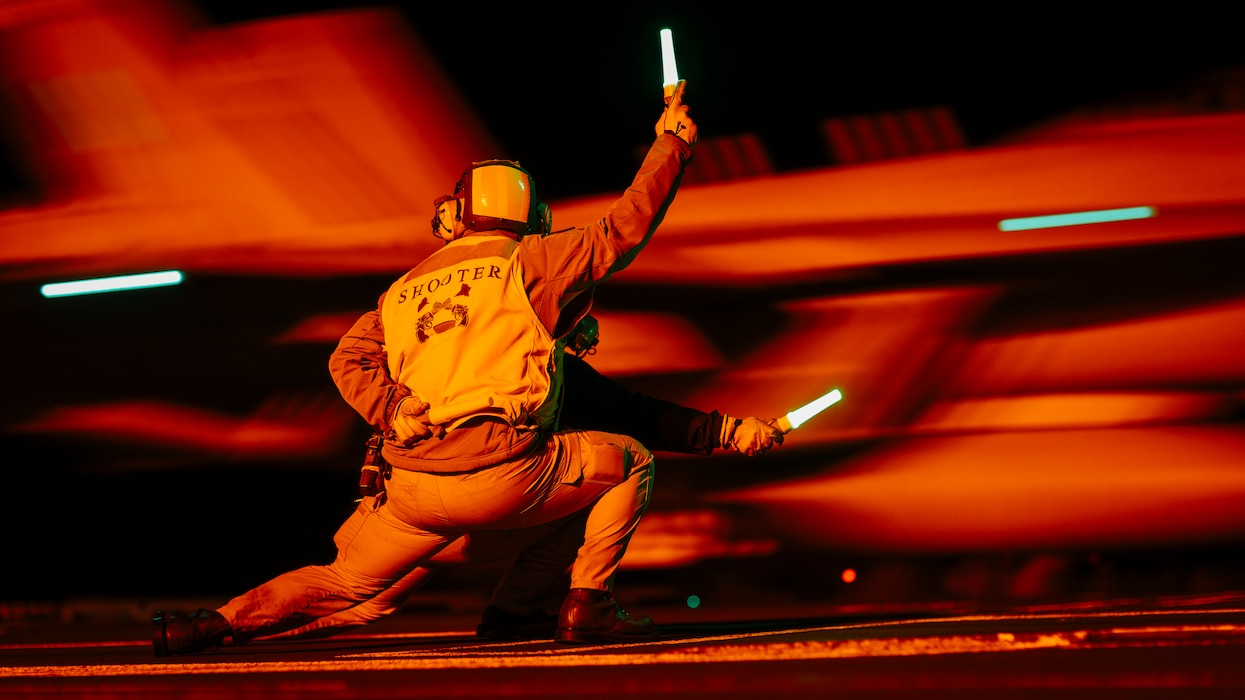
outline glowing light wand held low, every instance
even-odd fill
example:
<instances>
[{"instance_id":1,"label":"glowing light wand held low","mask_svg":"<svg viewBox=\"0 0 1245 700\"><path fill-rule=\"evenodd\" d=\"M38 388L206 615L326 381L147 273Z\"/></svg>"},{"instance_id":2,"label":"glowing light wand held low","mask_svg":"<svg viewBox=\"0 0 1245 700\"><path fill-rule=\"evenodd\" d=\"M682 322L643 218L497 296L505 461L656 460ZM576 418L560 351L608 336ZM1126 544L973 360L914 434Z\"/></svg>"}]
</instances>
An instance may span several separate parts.
<instances>
[{"instance_id":1,"label":"glowing light wand held low","mask_svg":"<svg viewBox=\"0 0 1245 700\"><path fill-rule=\"evenodd\" d=\"M667 105L671 102L675 94L681 95L686 85L686 81L678 79L678 74L673 45L672 30L666 28L660 30L660 34L663 70L663 86L664 98Z\"/></svg>"},{"instance_id":2,"label":"glowing light wand held low","mask_svg":"<svg viewBox=\"0 0 1245 700\"><path fill-rule=\"evenodd\" d=\"M834 389L811 402L793 410L777 420L776 425L781 432L786 433L798 427L809 419L841 400L842 395L839 389Z\"/></svg>"}]
</instances>

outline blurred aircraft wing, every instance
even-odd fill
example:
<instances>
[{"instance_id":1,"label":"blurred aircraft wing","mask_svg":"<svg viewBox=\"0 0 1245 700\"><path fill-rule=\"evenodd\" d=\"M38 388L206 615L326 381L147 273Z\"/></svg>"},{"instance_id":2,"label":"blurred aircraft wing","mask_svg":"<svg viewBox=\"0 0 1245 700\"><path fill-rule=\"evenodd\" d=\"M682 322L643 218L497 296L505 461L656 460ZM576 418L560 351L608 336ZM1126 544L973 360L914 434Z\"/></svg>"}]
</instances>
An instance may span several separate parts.
<instances>
[{"instance_id":1,"label":"blurred aircraft wing","mask_svg":"<svg viewBox=\"0 0 1245 700\"><path fill-rule=\"evenodd\" d=\"M282 274L374 269L433 250L436 239L412 234L427 229L432 200L460 175L463 164L497 153L491 137L398 14L380 9L296 16L222 27L206 26L184 5L152 0L69 0L53 3L20 3L0 9L0 51L9 56L0 75L13 110L7 123L40 181L42 200L33 206L0 212L0 272L5 278L83 275L162 268Z\"/></svg>"}]
</instances>

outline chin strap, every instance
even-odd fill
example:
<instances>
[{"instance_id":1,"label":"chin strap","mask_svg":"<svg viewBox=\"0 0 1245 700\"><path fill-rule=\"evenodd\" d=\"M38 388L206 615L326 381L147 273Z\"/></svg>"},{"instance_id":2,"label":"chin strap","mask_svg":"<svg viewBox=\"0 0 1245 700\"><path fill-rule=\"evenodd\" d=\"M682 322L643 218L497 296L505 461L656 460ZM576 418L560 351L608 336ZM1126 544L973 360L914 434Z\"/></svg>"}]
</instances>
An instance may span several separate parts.
<instances>
[{"instance_id":1,"label":"chin strap","mask_svg":"<svg viewBox=\"0 0 1245 700\"><path fill-rule=\"evenodd\" d=\"M731 446L734 436L735 431L742 422L741 419L734 418L726 414L723 414L722 427L719 439L719 447L726 448Z\"/></svg>"}]
</instances>

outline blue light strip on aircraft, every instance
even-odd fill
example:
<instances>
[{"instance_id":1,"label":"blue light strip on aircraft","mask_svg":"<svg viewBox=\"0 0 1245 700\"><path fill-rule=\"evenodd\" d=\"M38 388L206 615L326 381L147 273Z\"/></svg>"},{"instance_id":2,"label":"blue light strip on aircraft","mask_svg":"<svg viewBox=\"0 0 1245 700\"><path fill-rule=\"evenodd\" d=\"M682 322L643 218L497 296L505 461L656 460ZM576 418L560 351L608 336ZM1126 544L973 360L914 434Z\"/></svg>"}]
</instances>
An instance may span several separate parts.
<instances>
[{"instance_id":1,"label":"blue light strip on aircraft","mask_svg":"<svg viewBox=\"0 0 1245 700\"><path fill-rule=\"evenodd\" d=\"M174 285L182 282L183 276L179 270L116 276L76 281L44 284L41 288L41 293L47 298L90 294Z\"/></svg>"},{"instance_id":2,"label":"blue light strip on aircraft","mask_svg":"<svg viewBox=\"0 0 1245 700\"><path fill-rule=\"evenodd\" d=\"M1000 231L1013 231L1060 227L1087 224L1140 219L1154 217L1158 212L1153 206L1134 207L1069 213L1063 214L1005 219L999 222L998 227Z\"/></svg>"}]
</instances>

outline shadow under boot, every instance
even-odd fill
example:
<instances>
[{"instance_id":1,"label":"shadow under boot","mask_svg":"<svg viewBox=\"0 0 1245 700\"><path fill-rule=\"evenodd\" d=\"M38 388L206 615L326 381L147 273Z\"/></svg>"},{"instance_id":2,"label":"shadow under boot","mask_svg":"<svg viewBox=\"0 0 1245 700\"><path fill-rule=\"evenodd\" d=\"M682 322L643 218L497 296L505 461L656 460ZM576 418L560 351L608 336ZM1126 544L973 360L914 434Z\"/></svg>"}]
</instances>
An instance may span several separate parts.
<instances>
[{"instance_id":1,"label":"shadow under boot","mask_svg":"<svg viewBox=\"0 0 1245 700\"><path fill-rule=\"evenodd\" d=\"M538 610L525 615L521 615L490 605L485 608L477 630L477 637L492 640L512 640L551 639L557 626L557 617L542 610Z\"/></svg>"}]
</instances>

